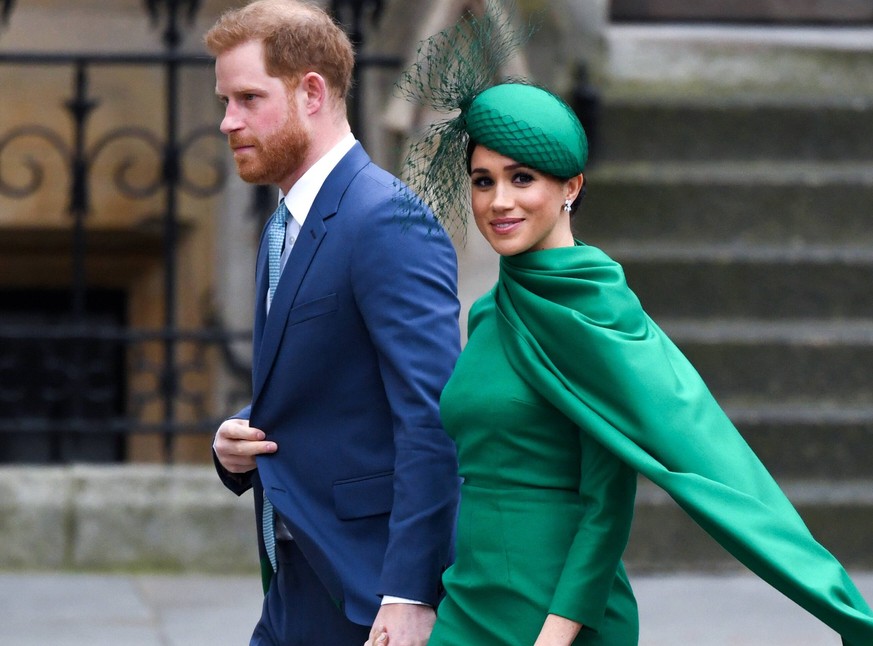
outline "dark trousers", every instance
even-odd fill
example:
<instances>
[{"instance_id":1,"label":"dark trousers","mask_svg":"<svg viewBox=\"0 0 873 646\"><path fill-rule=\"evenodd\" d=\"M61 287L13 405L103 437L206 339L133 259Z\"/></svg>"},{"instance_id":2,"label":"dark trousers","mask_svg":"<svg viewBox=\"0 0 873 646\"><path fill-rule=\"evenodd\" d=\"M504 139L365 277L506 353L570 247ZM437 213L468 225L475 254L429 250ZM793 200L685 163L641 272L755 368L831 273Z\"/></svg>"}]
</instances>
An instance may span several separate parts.
<instances>
[{"instance_id":1,"label":"dark trousers","mask_svg":"<svg viewBox=\"0 0 873 646\"><path fill-rule=\"evenodd\" d=\"M279 540L277 544L277 572L264 599L261 618L255 628L249 646L362 646L368 638L370 627L356 624L350 621L336 605L315 573L310 567L294 541Z\"/></svg>"}]
</instances>

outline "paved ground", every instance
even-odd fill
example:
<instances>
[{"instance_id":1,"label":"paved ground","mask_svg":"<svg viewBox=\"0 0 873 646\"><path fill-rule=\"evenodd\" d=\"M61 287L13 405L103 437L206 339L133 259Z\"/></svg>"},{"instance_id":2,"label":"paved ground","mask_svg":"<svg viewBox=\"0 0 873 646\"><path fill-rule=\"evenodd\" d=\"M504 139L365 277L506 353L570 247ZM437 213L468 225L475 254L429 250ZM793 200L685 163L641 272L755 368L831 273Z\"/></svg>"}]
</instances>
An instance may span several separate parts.
<instances>
[{"instance_id":1,"label":"paved ground","mask_svg":"<svg viewBox=\"0 0 873 646\"><path fill-rule=\"evenodd\" d=\"M24 573L0 573L0 645L9 646L234 646L247 644L249 632L259 612L260 594L257 577L238 577ZM725 576L632 576L641 608L641 646L839 646L840 640L828 629L749 574ZM858 573L853 577L868 599L873 600L873 573Z\"/></svg>"}]
</instances>

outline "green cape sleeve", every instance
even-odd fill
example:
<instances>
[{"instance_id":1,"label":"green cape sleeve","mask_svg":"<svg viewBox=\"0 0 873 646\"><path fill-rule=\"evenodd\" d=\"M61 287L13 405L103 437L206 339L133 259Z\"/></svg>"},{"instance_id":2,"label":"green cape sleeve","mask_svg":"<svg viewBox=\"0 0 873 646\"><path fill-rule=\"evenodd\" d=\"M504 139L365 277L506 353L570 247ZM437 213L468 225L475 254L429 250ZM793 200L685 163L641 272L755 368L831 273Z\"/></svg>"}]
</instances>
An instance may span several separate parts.
<instances>
[{"instance_id":1,"label":"green cape sleeve","mask_svg":"<svg viewBox=\"0 0 873 646\"><path fill-rule=\"evenodd\" d=\"M714 399L693 366L644 311L625 281L622 268L597 248L583 245L502 258L495 295L501 340L516 369L530 385L610 451L667 492L716 541L753 572L839 633L845 645L873 646L873 613L839 562L815 540L788 499Z\"/></svg>"}]
</instances>

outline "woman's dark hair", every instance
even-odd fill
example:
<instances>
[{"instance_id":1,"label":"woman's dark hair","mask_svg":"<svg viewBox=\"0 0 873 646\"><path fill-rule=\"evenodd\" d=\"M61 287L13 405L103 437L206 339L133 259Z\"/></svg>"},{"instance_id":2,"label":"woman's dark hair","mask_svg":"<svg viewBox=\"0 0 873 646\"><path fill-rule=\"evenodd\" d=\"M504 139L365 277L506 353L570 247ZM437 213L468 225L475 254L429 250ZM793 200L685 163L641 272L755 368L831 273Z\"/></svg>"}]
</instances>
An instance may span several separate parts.
<instances>
[{"instance_id":1,"label":"woman's dark hair","mask_svg":"<svg viewBox=\"0 0 873 646\"><path fill-rule=\"evenodd\" d=\"M580 204L586 193L587 177L583 173L583 185L577 196L571 205L570 213L571 217L575 215L578 209ZM467 174L470 175L472 171L472 155L478 143L468 136L466 155L466 164ZM565 181L570 178L556 178L562 181Z\"/></svg>"}]
</instances>

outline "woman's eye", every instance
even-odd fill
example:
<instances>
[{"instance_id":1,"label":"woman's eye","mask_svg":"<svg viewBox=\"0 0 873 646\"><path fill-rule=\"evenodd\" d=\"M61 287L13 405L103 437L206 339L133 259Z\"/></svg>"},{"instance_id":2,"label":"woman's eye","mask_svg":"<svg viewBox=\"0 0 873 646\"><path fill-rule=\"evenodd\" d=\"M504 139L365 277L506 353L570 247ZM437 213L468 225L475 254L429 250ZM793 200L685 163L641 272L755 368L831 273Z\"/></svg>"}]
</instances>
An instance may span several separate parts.
<instances>
[{"instance_id":1,"label":"woman's eye","mask_svg":"<svg viewBox=\"0 0 873 646\"><path fill-rule=\"evenodd\" d=\"M528 173L521 172L514 175L513 180L516 183L523 184L527 184L533 181L534 177Z\"/></svg>"},{"instance_id":2,"label":"woman's eye","mask_svg":"<svg viewBox=\"0 0 873 646\"><path fill-rule=\"evenodd\" d=\"M487 187L491 186L493 182L492 182L491 178L484 176L480 176L478 177L474 177L472 181L473 186L481 188Z\"/></svg>"}]
</instances>

